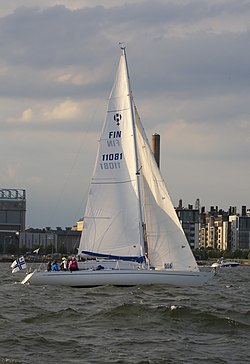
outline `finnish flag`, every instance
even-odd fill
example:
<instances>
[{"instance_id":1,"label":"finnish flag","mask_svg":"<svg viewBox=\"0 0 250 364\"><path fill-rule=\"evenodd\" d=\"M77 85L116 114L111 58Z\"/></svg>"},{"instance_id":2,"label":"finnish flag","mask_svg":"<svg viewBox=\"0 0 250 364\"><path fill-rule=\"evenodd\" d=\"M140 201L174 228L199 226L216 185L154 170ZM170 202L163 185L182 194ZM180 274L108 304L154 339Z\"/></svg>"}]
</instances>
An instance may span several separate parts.
<instances>
[{"instance_id":1,"label":"finnish flag","mask_svg":"<svg viewBox=\"0 0 250 364\"><path fill-rule=\"evenodd\" d=\"M13 273L15 273L19 271L27 268L25 260L23 256L20 257L11 264L12 272Z\"/></svg>"}]
</instances>

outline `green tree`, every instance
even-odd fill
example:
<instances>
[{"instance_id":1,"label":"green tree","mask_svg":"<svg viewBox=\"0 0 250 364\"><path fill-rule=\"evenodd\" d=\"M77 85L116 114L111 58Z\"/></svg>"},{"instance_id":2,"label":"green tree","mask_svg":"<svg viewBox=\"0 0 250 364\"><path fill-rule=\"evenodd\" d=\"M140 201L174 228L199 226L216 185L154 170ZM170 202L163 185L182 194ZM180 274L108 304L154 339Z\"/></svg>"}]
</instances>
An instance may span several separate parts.
<instances>
[{"instance_id":1,"label":"green tree","mask_svg":"<svg viewBox=\"0 0 250 364\"><path fill-rule=\"evenodd\" d=\"M52 254L53 254L53 246L51 243L47 245L44 249L44 251L45 255Z\"/></svg>"},{"instance_id":2,"label":"green tree","mask_svg":"<svg viewBox=\"0 0 250 364\"><path fill-rule=\"evenodd\" d=\"M11 241L7 244L6 249L7 254L12 254L14 255L18 253L18 248L16 244L15 244Z\"/></svg>"},{"instance_id":3,"label":"green tree","mask_svg":"<svg viewBox=\"0 0 250 364\"><path fill-rule=\"evenodd\" d=\"M20 252L21 254L25 254L27 251L27 247L25 245L20 248Z\"/></svg>"},{"instance_id":4,"label":"green tree","mask_svg":"<svg viewBox=\"0 0 250 364\"><path fill-rule=\"evenodd\" d=\"M65 243L62 243L59 248L58 251L58 253L63 254L67 254L67 249L64 244Z\"/></svg>"}]
</instances>

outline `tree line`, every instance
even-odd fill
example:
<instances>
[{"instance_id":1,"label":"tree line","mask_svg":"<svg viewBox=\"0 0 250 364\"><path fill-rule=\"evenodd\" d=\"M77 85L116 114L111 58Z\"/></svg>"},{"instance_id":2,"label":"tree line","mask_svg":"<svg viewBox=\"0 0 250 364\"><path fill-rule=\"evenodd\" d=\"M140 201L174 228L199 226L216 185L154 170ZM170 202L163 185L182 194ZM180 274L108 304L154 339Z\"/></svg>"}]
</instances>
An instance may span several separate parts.
<instances>
[{"instance_id":1,"label":"tree line","mask_svg":"<svg viewBox=\"0 0 250 364\"><path fill-rule=\"evenodd\" d=\"M218 258L231 259L250 259L250 249L242 250L238 249L233 251L228 250L224 250L224 251L212 248L197 248L193 250L194 255L197 260L220 259Z\"/></svg>"}]
</instances>

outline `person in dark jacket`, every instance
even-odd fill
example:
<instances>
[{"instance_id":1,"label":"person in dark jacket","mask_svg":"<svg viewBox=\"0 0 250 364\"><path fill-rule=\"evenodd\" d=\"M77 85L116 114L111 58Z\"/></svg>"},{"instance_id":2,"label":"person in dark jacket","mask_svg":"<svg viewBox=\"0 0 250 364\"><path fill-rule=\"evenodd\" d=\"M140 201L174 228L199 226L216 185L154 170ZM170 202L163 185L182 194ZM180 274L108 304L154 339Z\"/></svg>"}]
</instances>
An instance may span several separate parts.
<instances>
[{"instance_id":1,"label":"person in dark jacket","mask_svg":"<svg viewBox=\"0 0 250 364\"><path fill-rule=\"evenodd\" d=\"M47 266L47 271L51 271L51 267L52 263L51 260L49 260Z\"/></svg>"}]
</instances>

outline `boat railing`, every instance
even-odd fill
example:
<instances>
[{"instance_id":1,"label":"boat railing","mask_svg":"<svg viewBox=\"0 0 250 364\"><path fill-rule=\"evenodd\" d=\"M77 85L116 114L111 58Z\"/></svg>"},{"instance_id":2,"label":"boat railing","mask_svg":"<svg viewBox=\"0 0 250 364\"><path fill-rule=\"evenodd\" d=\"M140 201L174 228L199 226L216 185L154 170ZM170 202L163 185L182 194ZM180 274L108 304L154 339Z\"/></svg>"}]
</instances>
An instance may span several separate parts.
<instances>
[{"instance_id":1,"label":"boat railing","mask_svg":"<svg viewBox=\"0 0 250 364\"><path fill-rule=\"evenodd\" d=\"M46 271L47 269L47 264L43 262L39 263L38 267L34 265L38 263L32 263L29 267L28 265L27 273L29 273L35 270L38 271Z\"/></svg>"}]
</instances>

